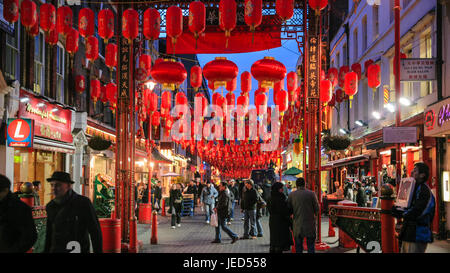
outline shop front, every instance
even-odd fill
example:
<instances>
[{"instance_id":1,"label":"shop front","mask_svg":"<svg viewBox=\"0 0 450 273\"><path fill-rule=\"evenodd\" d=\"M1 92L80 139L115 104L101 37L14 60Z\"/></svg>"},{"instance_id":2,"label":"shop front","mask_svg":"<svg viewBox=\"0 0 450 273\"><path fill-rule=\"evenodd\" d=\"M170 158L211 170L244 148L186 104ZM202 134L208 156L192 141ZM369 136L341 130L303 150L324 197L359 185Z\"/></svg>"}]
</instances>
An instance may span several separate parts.
<instances>
[{"instance_id":1,"label":"shop front","mask_svg":"<svg viewBox=\"0 0 450 273\"><path fill-rule=\"evenodd\" d=\"M436 198L436 207L435 220L433 224L433 231L443 235L443 237L448 237L450 229L450 200L450 117L450 98L447 99L429 106L424 113L424 135L427 137L435 137L437 153L433 160L437 166L436 175L436 179L428 181L437 186L431 188Z\"/></svg>"},{"instance_id":2,"label":"shop front","mask_svg":"<svg viewBox=\"0 0 450 273\"><path fill-rule=\"evenodd\" d=\"M18 191L22 182L26 182L41 181L41 186L39 192L41 205L44 205L51 201L54 197L49 183L46 183L46 179L50 177L54 171L64 171L72 173L73 165L73 156L75 149L73 144L72 125L72 111L59 105L37 97L33 94L23 89L20 92L20 103L17 118L30 119L34 120L34 139L32 147L14 147L14 191Z\"/></svg>"}]
</instances>

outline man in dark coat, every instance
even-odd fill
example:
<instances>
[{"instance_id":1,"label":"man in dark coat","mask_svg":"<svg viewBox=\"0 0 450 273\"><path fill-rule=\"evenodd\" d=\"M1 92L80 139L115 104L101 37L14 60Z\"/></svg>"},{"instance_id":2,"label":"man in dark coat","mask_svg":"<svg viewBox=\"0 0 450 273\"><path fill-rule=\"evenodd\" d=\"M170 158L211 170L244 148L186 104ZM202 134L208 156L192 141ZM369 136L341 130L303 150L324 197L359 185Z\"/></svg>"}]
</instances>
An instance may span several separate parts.
<instances>
[{"instance_id":1,"label":"man in dark coat","mask_svg":"<svg viewBox=\"0 0 450 273\"><path fill-rule=\"evenodd\" d=\"M366 195L361 183L359 181L355 183L356 185L357 192L356 197L356 202L359 208L360 207L366 207Z\"/></svg>"},{"instance_id":2,"label":"man in dark coat","mask_svg":"<svg viewBox=\"0 0 450 273\"><path fill-rule=\"evenodd\" d=\"M293 243L291 234L291 230L292 222L290 216L287 200L287 198L283 191L283 183L277 182L272 185L271 192L271 197L269 198L267 207L270 213L269 218L270 240L270 253L282 253L282 251L288 250Z\"/></svg>"},{"instance_id":3,"label":"man in dark coat","mask_svg":"<svg viewBox=\"0 0 450 273\"><path fill-rule=\"evenodd\" d=\"M305 189L305 182L304 178L298 178L296 182L297 190L289 194L288 199L288 206L293 215L293 229L296 249L296 253L303 253L303 241L306 236L307 241L308 253L315 253L316 225L316 221L321 219L320 218L319 206L316 194L312 191Z\"/></svg>"},{"instance_id":4,"label":"man in dark coat","mask_svg":"<svg viewBox=\"0 0 450 273\"><path fill-rule=\"evenodd\" d=\"M196 204L195 200L197 199L198 189L193 180L192 179L189 185L185 190L185 193L188 194L193 194L194 196L194 209L196 205Z\"/></svg>"},{"instance_id":5,"label":"man in dark coat","mask_svg":"<svg viewBox=\"0 0 450 273\"><path fill-rule=\"evenodd\" d=\"M230 185L229 189L233 198L232 208L230 216L230 222L234 220L234 211L236 203L238 203L240 198L239 193L239 188L236 181L235 180L231 180L229 185Z\"/></svg>"},{"instance_id":6,"label":"man in dark coat","mask_svg":"<svg viewBox=\"0 0 450 273\"><path fill-rule=\"evenodd\" d=\"M47 223L45 247L44 253L66 253L70 252L77 253L89 253L90 249L89 236L92 243L93 253L102 253L102 234L99 222L93 206L89 198L80 195L73 191L72 186L73 182L70 177L70 174L63 172L54 172L51 177L46 180L51 183L51 187L54 194L55 198L46 205L47 217Z\"/></svg>"},{"instance_id":7,"label":"man in dark coat","mask_svg":"<svg viewBox=\"0 0 450 273\"><path fill-rule=\"evenodd\" d=\"M429 177L429 167L423 162L416 163L412 172L412 176L416 182L413 191L412 201L406 209L401 210L397 207L393 207L393 215L403 219L402 226L399 235L399 239L401 243L400 253L425 253L428 243L433 243L433 235L431 229L431 224L433 221L436 203L435 198L431 190L426 183Z\"/></svg>"},{"instance_id":8,"label":"man in dark coat","mask_svg":"<svg viewBox=\"0 0 450 273\"><path fill-rule=\"evenodd\" d=\"M11 183L9 179L5 176L0 174L0 253L24 253L31 249L37 239L37 233L32 214L31 208L10 191Z\"/></svg>"},{"instance_id":9,"label":"man in dark coat","mask_svg":"<svg viewBox=\"0 0 450 273\"><path fill-rule=\"evenodd\" d=\"M162 197L162 193L161 182L159 181L158 180L154 188L154 202L155 204L153 205L158 213L161 207L160 200L161 202Z\"/></svg>"},{"instance_id":10,"label":"man in dark coat","mask_svg":"<svg viewBox=\"0 0 450 273\"><path fill-rule=\"evenodd\" d=\"M256 234L257 230L256 224L257 202L258 195L254 187L254 182L250 179L245 181L245 186L246 190L243 193L242 203L241 206L244 213L244 234L242 239L256 239Z\"/></svg>"},{"instance_id":11,"label":"man in dark coat","mask_svg":"<svg viewBox=\"0 0 450 273\"><path fill-rule=\"evenodd\" d=\"M266 203L267 203L270 198L271 194L271 187L272 185L270 180L269 179L265 179L265 181L263 185L262 186L263 193L262 196ZM263 209L262 210L262 214L266 216L270 215L269 214L269 211L267 207Z\"/></svg>"},{"instance_id":12,"label":"man in dark coat","mask_svg":"<svg viewBox=\"0 0 450 273\"><path fill-rule=\"evenodd\" d=\"M216 228L216 235L215 240L211 243L221 243L221 234L220 229L222 228L223 231L228 234L232 240L232 244L236 242L239 238L237 234L236 234L230 229L226 225L226 220L229 216L231 211L231 204L232 202L227 184L226 182L221 182L219 186L219 192L217 206L213 210L217 213L218 219L218 225Z\"/></svg>"}]
</instances>

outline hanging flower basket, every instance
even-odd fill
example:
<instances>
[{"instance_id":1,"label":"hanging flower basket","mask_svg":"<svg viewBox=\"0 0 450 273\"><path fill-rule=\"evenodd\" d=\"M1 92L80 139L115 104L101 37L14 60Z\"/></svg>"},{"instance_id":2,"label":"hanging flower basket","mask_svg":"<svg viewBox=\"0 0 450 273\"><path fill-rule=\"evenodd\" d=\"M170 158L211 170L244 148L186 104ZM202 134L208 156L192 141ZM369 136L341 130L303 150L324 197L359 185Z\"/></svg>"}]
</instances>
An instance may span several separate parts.
<instances>
[{"instance_id":1,"label":"hanging flower basket","mask_svg":"<svg viewBox=\"0 0 450 273\"><path fill-rule=\"evenodd\" d=\"M88 145L91 149L98 151L102 151L108 149L111 145L112 144L111 141L107 140L106 140L100 136L94 136L89 140Z\"/></svg>"},{"instance_id":2,"label":"hanging flower basket","mask_svg":"<svg viewBox=\"0 0 450 273\"><path fill-rule=\"evenodd\" d=\"M351 141L349 137L343 136L332 136L326 135L328 136L324 136L322 140L323 140L322 144L325 149L328 150L344 150L348 148L351 143Z\"/></svg>"}]
</instances>

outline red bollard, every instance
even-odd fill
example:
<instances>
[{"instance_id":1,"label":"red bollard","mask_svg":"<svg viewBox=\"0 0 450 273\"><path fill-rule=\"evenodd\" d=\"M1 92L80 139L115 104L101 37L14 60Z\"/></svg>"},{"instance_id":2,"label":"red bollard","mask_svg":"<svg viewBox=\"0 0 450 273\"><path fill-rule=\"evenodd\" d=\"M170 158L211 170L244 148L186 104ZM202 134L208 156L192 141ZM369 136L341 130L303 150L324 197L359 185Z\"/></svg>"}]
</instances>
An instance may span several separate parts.
<instances>
[{"instance_id":1,"label":"red bollard","mask_svg":"<svg viewBox=\"0 0 450 273\"><path fill-rule=\"evenodd\" d=\"M382 196L381 198L381 245L382 253L394 253L399 250L397 245L396 247L395 228L395 219L391 213L392 206L394 205L395 198L392 196L394 192L392 186L386 186L390 184L385 184L381 191Z\"/></svg>"},{"instance_id":2,"label":"red bollard","mask_svg":"<svg viewBox=\"0 0 450 273\"><path fill-rule=\"evenodd\" d=\"M135 219L130 219L129 226L130 224L129 241L129 253L136 253L138 252L137 239L137 224Z\"/></svg>"},{"instance_id":3,"label":"red bollard","mask_svg":"<svg viewBox=\"0 0 450 273\"><path fill-rule=\"evenodd\" d=\"M335 231L332 225L332 222L330 217L329 219L329 226L328 233L328 237L334 237L335 235Z\"/></svg>"},{"instance_id":4,"label":"red bollard","mask_svg":"<svg viewBox=\"0 0 450 273\"><path fill-rule=\"evenodd\" d=\"M162 202L162 207L161 205L162 209L161 216L166 216L165 200L163 197Z\"/></svg>"},{"instance_id":5,"label":"red bollard","mask_svg":"<svg viewBox=\"0 0 450 273\"><path fill-rule=\"evenodd\" d=\"M103 253L121 253L121 226L120 219L101 218L99 220L102 233L103 249Z\"/></svg>"},{"instance_id":6,"label":"red bollard","mask_svg":"<svg viewBox=\"0 0 450 273\"><path fill-rule=\"evenodd\" d=\"M141 224L150 224L151 222L152 209L151 204L140 203L139 205L139 209L138 222Z\"/></svg>"},{"instance_id":7,"label":"red bollard","mask_svg":"<svg viewBox=\"0 0 450 273\"><path fill-rule=\"evenodd\" d=\"M151 241L150 239L151 244L157 244L157 223L157 212L155 211L153 211L153 214L151 228L152 226L151 235Z\"/></svg>"}]
</instances>

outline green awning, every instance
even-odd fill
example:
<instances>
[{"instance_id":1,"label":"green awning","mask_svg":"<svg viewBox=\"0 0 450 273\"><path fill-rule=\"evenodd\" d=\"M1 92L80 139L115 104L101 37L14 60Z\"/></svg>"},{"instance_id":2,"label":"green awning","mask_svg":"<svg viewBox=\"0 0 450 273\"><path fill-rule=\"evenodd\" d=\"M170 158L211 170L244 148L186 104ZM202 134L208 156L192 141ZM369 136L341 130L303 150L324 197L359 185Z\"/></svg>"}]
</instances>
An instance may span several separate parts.
<instances>
[{"instance_id":1,"label":"green awning","mask_svg":"<svg viewBox=\"0 0 450 273\"><path fill-rule=\"evenodd\" d=\"M295 167L293 167L289 169L285 172L284 171L284 175L294 175L294 176L299 174L302 173L303 173L303 171Z\"/></svg>"}]
</instances>

